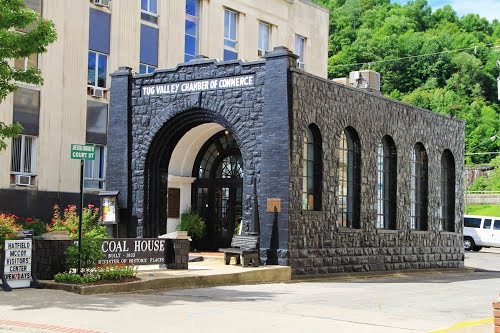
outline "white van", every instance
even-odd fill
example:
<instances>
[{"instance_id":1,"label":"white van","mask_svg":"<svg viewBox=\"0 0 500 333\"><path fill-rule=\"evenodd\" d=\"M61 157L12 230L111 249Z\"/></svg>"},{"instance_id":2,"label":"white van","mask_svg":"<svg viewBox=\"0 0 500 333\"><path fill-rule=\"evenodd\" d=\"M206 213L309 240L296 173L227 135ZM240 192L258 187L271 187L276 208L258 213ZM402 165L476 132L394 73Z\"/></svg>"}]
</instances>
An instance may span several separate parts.
<instances>
[{"instance_id":1,"label":"white van","mask_svg":"<svg viewBox=\"0 0 500 333\"><path fill-rule=\"evenodd\" d=\"M468 251L479 251L483 247L500 247L500 217L482 216L464 215L464 230L463 234L464 238L464 248Z\"/></svg>"}]
</instances>

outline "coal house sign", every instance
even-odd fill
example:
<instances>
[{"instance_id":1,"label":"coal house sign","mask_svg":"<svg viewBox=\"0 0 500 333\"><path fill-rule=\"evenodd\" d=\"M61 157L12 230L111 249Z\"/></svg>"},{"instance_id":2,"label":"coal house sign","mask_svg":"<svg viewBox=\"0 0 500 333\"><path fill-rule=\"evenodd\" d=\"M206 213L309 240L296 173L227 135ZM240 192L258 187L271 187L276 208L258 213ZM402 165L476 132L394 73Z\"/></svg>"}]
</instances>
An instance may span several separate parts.
<instances>
[{"instance_id":1,"label":"coal house sign","mask_svg":"<svg viewBox=\"0 0 500 333\"><path fill-rule=\"evenodd\" d=\"M161 239L107 239L102 241L101 247L104 254L104 259L99 260L97 264L119 264L136 265L159 264L164 264L165 262L167 242L171 240Z\"/></svg>"}]
</instances>

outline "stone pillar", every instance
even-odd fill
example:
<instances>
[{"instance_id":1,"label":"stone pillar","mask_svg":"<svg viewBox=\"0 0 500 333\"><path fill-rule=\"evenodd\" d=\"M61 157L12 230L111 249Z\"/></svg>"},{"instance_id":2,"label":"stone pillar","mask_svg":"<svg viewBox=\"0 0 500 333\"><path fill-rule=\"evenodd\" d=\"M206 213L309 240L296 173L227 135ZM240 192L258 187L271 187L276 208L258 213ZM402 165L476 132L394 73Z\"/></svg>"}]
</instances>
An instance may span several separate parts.
<instances>
[{"instance_id":1,"label":"stone pillar","mask_svg":"<svg viewBox=\"0 0 500 333\"><path fill-rule=\"evenodd\" d=\"M288 227L289 187L290 179L289 175L290 153L290 121L292 94L291 76L288 68L296 67L297 56L284 47L277 47L263 58L266 58L264 86L263 132L261 176L258 188L260 227L260 257L264 264L271 264L288 265ZM281 213L267 212L267 198L276 198L281 200Z\"/></svg>"},{"instance_id":2,"label":"stone pillar","mask_svg":"<svg viewBox=\"0 0 500 333\"><path fill-rule=\"evenodd\" d=\"M128 236L135 237L135 227L130 217L130 197L129 170L131 170L130 151L130 126L131 98L130 94L131 88L131 79L132 73L130 67L120 67L117 71L111 74L110 103L109 102L107 153L106 176L106 190L119 191L118 202L118 206L120 209L120 224L119 229L126 227Z\"/></svg>"},{"instance_id":3,"label":"stone pillar","mask_svg":"<svg viewBox=\"0 0 500 333\"><path fill-rule=\"evenodd\" d=\"M69 268L66 261L65 253L68 247L72 246L74 244L74 240L69 237L67 232L54 231L34 238L33 242L32 261L32 271L36 278L42 280L53 280L55 274L67 271Z\"/></svg>"}]
</instances>

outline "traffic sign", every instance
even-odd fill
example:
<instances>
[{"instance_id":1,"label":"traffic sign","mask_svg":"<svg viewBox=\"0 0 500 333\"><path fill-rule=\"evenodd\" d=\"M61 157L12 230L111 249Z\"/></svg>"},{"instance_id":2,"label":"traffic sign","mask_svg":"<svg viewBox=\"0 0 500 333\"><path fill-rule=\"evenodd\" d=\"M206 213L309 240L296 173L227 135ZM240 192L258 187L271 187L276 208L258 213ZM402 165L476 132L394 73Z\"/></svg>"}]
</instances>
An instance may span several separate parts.
<instances>
[{"instance_id":1,"label":"traffic sign","mask_svg":"<svg viewBox=\"0 0 500 333\"><path fill-rule=\"evenodd\" d=\"M93 145L89 145L71 144L71 159L88 160L95 160L95 146Z\"/></svg>"}]
</instances>

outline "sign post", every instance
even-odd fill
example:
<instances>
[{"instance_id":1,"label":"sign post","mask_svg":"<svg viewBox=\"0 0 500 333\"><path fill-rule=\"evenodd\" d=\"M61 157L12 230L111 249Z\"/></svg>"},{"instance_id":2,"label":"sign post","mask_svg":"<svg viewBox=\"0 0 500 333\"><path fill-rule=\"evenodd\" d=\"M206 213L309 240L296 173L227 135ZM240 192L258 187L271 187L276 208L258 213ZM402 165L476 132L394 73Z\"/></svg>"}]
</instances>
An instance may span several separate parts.
<instances>
[{"instance_id":1,"label":"sign post","mask_svg":"<svg viewBox=\"0 0 500 333\"><path fill-rule=\"evenodd\" d=\"M95 145L89 145L71 144L71 159L80 159L80 191L79 214L78 239L78 262L77 273L81 276L81 255L82 233L82 227L83 205L83 198L84 176L84 160L95 160Z\"/></svg>"}]
</instances>

